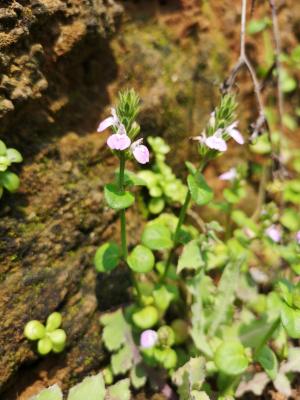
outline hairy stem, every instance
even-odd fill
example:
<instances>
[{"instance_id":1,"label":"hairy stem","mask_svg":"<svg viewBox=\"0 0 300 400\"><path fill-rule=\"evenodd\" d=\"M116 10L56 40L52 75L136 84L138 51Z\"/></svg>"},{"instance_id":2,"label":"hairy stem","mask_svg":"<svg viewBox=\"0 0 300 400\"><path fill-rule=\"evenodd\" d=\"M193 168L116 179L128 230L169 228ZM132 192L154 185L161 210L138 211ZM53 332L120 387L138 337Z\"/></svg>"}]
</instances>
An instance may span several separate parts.
<instances>
[{"instance_id":1,"label":"hairy stem","mask_svg":"<svg viewBox=\"0 0 300 400\"><path fill-rule=\"evenodd\" d=\"M127 258L128 253L127 248L126 227L126 218L125 211L123 208L120 212L121 232L121 240L122 254L125 261ZM122 193L124 190L124 181L125 161L125 156L123 152L121 152L120 157L119 178L119 183L118 181L119 187L119 189Z\"/></svg>"}]
</instances>

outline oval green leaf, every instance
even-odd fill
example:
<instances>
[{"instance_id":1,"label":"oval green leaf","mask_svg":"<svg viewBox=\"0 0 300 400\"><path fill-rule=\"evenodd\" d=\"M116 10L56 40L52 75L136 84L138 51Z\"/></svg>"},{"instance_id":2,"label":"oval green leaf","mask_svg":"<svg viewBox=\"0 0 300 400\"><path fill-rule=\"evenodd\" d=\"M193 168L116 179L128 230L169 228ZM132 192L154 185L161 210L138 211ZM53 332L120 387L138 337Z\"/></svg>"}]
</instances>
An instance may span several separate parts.
<instances>
[{"instance_id":1,"label":"oval green leaf","mask_svg":"<svg viewBox=\"0 0 300 400\"><path fill-rule=\"evenodd\" d=\"M161 224L156 223L154 224L148 224L145 229L142 236L142 243L149 248L153 250L159 250L170 249L173 244L171 237L171 232L166 226Z\"/></svg>"},{"instance_id":2,"label":"oval green leaf","mask_svg":"<svg viewBox=\"0 0 300 400\"><path fill-rule=\"evenodd\" d=\"M153 254L151 250L148 248L142 245L137 245L133 250L129 256L127 260L129 267L134 271L140 273L145 273L150 272L153 268L155 263L155 259Z\"/></svg>"},{"instance_id":3,"label":"oval green leaf","mask_svg":"<svg viewBox=\"0 0 300 400\"><path fill-rule=\"evenodd\" d=\"M131 206L134 202L134 197L130 192L126 191L121 192L117 186L113 184L106 184L104 190L104 194L108 205L113 209L118 210L125 209Z\"/></svg>"},{"instance_id":4,"label":"oval green leaf","mask_svg":"<svg viewBox=\"0 0 300 400\"><path fill-rule=\"evenodd\" d=\"M132 314L132 319L135 325L140 328L143 329L147 329L153 327L158 321L159 315L158 317L158 312L156 308L152 306L147 306Z\"/></svg>"},{"instance_id":5,"label":"oval green leaf","mask_svg":"<svg viewBox=\"0 0 300 400\"><path fill-rule=\"evenodd\" d=\"M246 370L248 366L248 359L245 353L245 349L240 342L236 341L230 341L226 342L223 342L218 348L215 354L214 360L216 365L220 371L227 375L231 375L233 376L242 374Z\"/></svg>"},{"instance_id":6,"label":"oval green leaf","mask_svg":"<svg viewBox=\"0 0 300 400\"><path fill-rule=\"evenodd\" d=\"M0 184L6 188L9 192L14 192L19 188L20 182L19 177L14 173L10 171L6 171L0 174Z\"/></svg>"},{"instance_id":7,"label":"oval green leaf","mask_svg":"<svg viewBox=\"0 0 300 400\"><path fill-rule=\"evenodd\" d=\"M111 271L119 264L121 256L121 252L119 246L115 243L111 242L113 243L106 243L99 247L96 252L94 259L94 263L95 267L98 272L109 272Z\"/></svg>"},{"instance_id":8,"label":"oval green leaf","mask_svg":"<svg viewBox=\"0 0 300 400\"><path fill-rule=\"evenodd\" d=\"M190 193L192 198L195 202L197 204L201 206L208 204L213 198L213 192L206 182L204 176L199 172L194 175L189 175L187 180Z\"/></svg>"}]
</instances>

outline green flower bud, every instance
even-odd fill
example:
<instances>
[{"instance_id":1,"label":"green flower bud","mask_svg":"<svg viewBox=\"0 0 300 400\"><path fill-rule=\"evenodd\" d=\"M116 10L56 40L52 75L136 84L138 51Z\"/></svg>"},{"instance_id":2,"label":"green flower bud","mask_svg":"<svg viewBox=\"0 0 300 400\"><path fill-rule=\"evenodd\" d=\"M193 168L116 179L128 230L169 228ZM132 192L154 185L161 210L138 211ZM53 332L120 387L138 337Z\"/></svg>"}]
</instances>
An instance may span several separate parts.
<instances>
[{"instance_id":1,"label":"green flower bud","mask_svg":"<svg viewBox=\"0 0 300 400\"><path fill-rule=\"evenodd\" d=\"M28 322L25 327L24 332L25 337L30 340L37 340L43 338L45 335L45 328L42 323L36 320L31 320L33 321Z\"/></svg>"},{"instance_id":2,"label":"green flower bud","mask_svg":"<svg viewBox=\"0 0 300 400\"><path fill-rule=\"evenodd\" d=\"M175 342L175 334L171 327L165 325L165 326L160 327L158 331L157 332L159 341L161 345L168 346L172 346Z\"/></svg>"},{"instance_id":3,"label":"green flower bud","mask_svg":"<svg viewBox=\"0 0 300 400\"><path fill-rule=\"evenodd\" d=\"M60 313L56 312L50 314L47 320L46 325L46 330L49 332L51 332L59 328L62 322L62 317Z\"/></svg>"},{"instance_id":4,"label":"green flower bud","mask_svg":"<svg viewBox=\"0 0 300 400\"><path fill-rule=\"evenodd\" d=\"M189 332L188 325L185 321L180 319L175 319L171 324L171 326L174 332L175 336L175 344L181 344L185 342L188 338L189 336Z\"/></svg>"},{"instance_id":5,"label":"green flower bud","mask_svg":"<svg viewBox=\"0 0 300 400\"><path fill-rule=\"evenodd\" d=\"M44 337L38 341L38 347L37 345L38 353L42 355L47 355L52 349L52 345L51 341L48 337Z\"/></svg>"},{"instance_id":6,"label":"green flower bud","mask_svg":"<svg viewBox=\"0 0 300 400\"><path fill-rule=\"evenodd\" d=\"M104 380L105 384L107 385L111 385L113 382L113 375L112 371L110 367L109 367L102 369L102 373Z\"/></svg>"},{"instance_id":7,"label":"green flower bud","mask_svg":"<svg viewBox=\"0 0 300 400\"><path fill-rule=\"evenodd\" d=\"M65 331L61 329L58 329L52 332L47 333L47 335L50 339L53 344L56 345L64 345L66 341L66 335Z\"/></svg>"},{"instance_id":8,"label":"green flower bud","mask_svg":"<svg viewBox=\"0 0 300 400\"><path fill-rule=\"evenodd\" d=\"M157 309L153 306L149 305L141 309L133 314L132 317L134 324L138 327L142 329L147 329L153 327L158 321L159 316L158 313Z\"/></svg>"}]
</instances>

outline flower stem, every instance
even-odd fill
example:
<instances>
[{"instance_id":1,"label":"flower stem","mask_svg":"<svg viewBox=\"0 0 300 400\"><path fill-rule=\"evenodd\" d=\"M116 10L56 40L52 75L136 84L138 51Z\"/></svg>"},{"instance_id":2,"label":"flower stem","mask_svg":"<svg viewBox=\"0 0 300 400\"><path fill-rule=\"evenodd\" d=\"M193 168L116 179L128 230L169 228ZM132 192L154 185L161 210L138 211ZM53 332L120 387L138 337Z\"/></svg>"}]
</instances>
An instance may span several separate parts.
<instances>
[{"instance_id":1,"label":"flower stem","mask_svg":"<svg viewBox=\"0 0 300 400\"><path fill-rule=\"evenodd\" d=\"M265 335L262 339L259 344L255 350L254 355L254 359L258 357L260 352L262 349L263 348L279 326L281 321L280 317L279 317L274 320L274 321Z\"/></svg>"},{"instance_id":2,"label":"flower stem","mask_svg":"<svg viewBox=\"0 0 300 400\"><path fill-rule=\"evenodd\" d=\"M120 211L121 232L121 240L122 254L125 261L127 258L128 253L127 248L126 227L126 221L125 208ZM118 181L119 187L119 189L122 193L124 190L124 181L125 161L125 156L123 152L121 152L120 157L119 178L119 183Z\"/></svg>"}]
</instances>

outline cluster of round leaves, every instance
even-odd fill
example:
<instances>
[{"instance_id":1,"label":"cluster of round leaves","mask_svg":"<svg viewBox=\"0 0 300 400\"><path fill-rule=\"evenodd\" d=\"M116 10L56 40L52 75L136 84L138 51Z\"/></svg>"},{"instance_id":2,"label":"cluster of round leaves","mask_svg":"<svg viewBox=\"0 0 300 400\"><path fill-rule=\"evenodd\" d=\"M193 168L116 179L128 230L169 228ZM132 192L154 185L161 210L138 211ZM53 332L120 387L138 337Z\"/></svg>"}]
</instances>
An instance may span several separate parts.
<instances>
[{"instance_id":1,"label":"cluster of round leaves","mask_svg":"<svg viewBox=\"0 0 300 400\"><path fill-rule=\"evenodd\" d=\"M15 192L19 187L20 182L18 176L14 173L8 170L12 163L18 163L22 162L22 155L15 149L11 148L7 148L4 142L0 140L0 199L2 196L4 188L11 192Z\"/></svg>"},{"instance_id":2,"label":"cluster of round leaves","mask_svg":"<svg viewBox=\"0 0 300 400\"><path fill-rule=\"evenodd\" d=\"M165 207L166 203L171 204L178 203L183 205L187 190L187 187L183 184L181 180L177 178L165 161L166 154L170 151L170 148L161 137L148 137L148 142L152 148L155 159L152 169L146 169L139 172L138 176L145 181L148 192L151 198L148 204L149 211L154 214L159 214Z\"/></svg>"},{"instance_id":3,"label":"cluster of round leaves","mask_svg":"<svg viewBox=\"0 0 300 400\"><path fill-rule=\"evenodd\" d=\"M32 341L38 341L37 348L38 353L42 355L46 355L52 351L55 353L59 353L63 351L65 347L67 338L66 334L64 330L60 328L62 321L62 317L60 313L56 312L50 314L46 322L46 327L40 321L36 320L32 320L27 323L24 329L24 336L28 339Z\"/></svg>"},{"instance_id":4,"label":"cluster of round leaves","mask_svg":"<svg viewBox=\"0 0 300 400\"><path fill-rule=\"evenodd\" d=\"M183 320L179 319L175 319L171 324L171 326L165 325L161 326L157 331L157 341L154 346L146 348L141 348L141 353L145 362L149 365L153 367L158 365L168 370L174 370L178 365L178 360L180 356L176 350L176 346L180 346L187 340L189 336L187 323ZM171 347L175 346L175 348Z\"/></svg>"}]
</instances>

